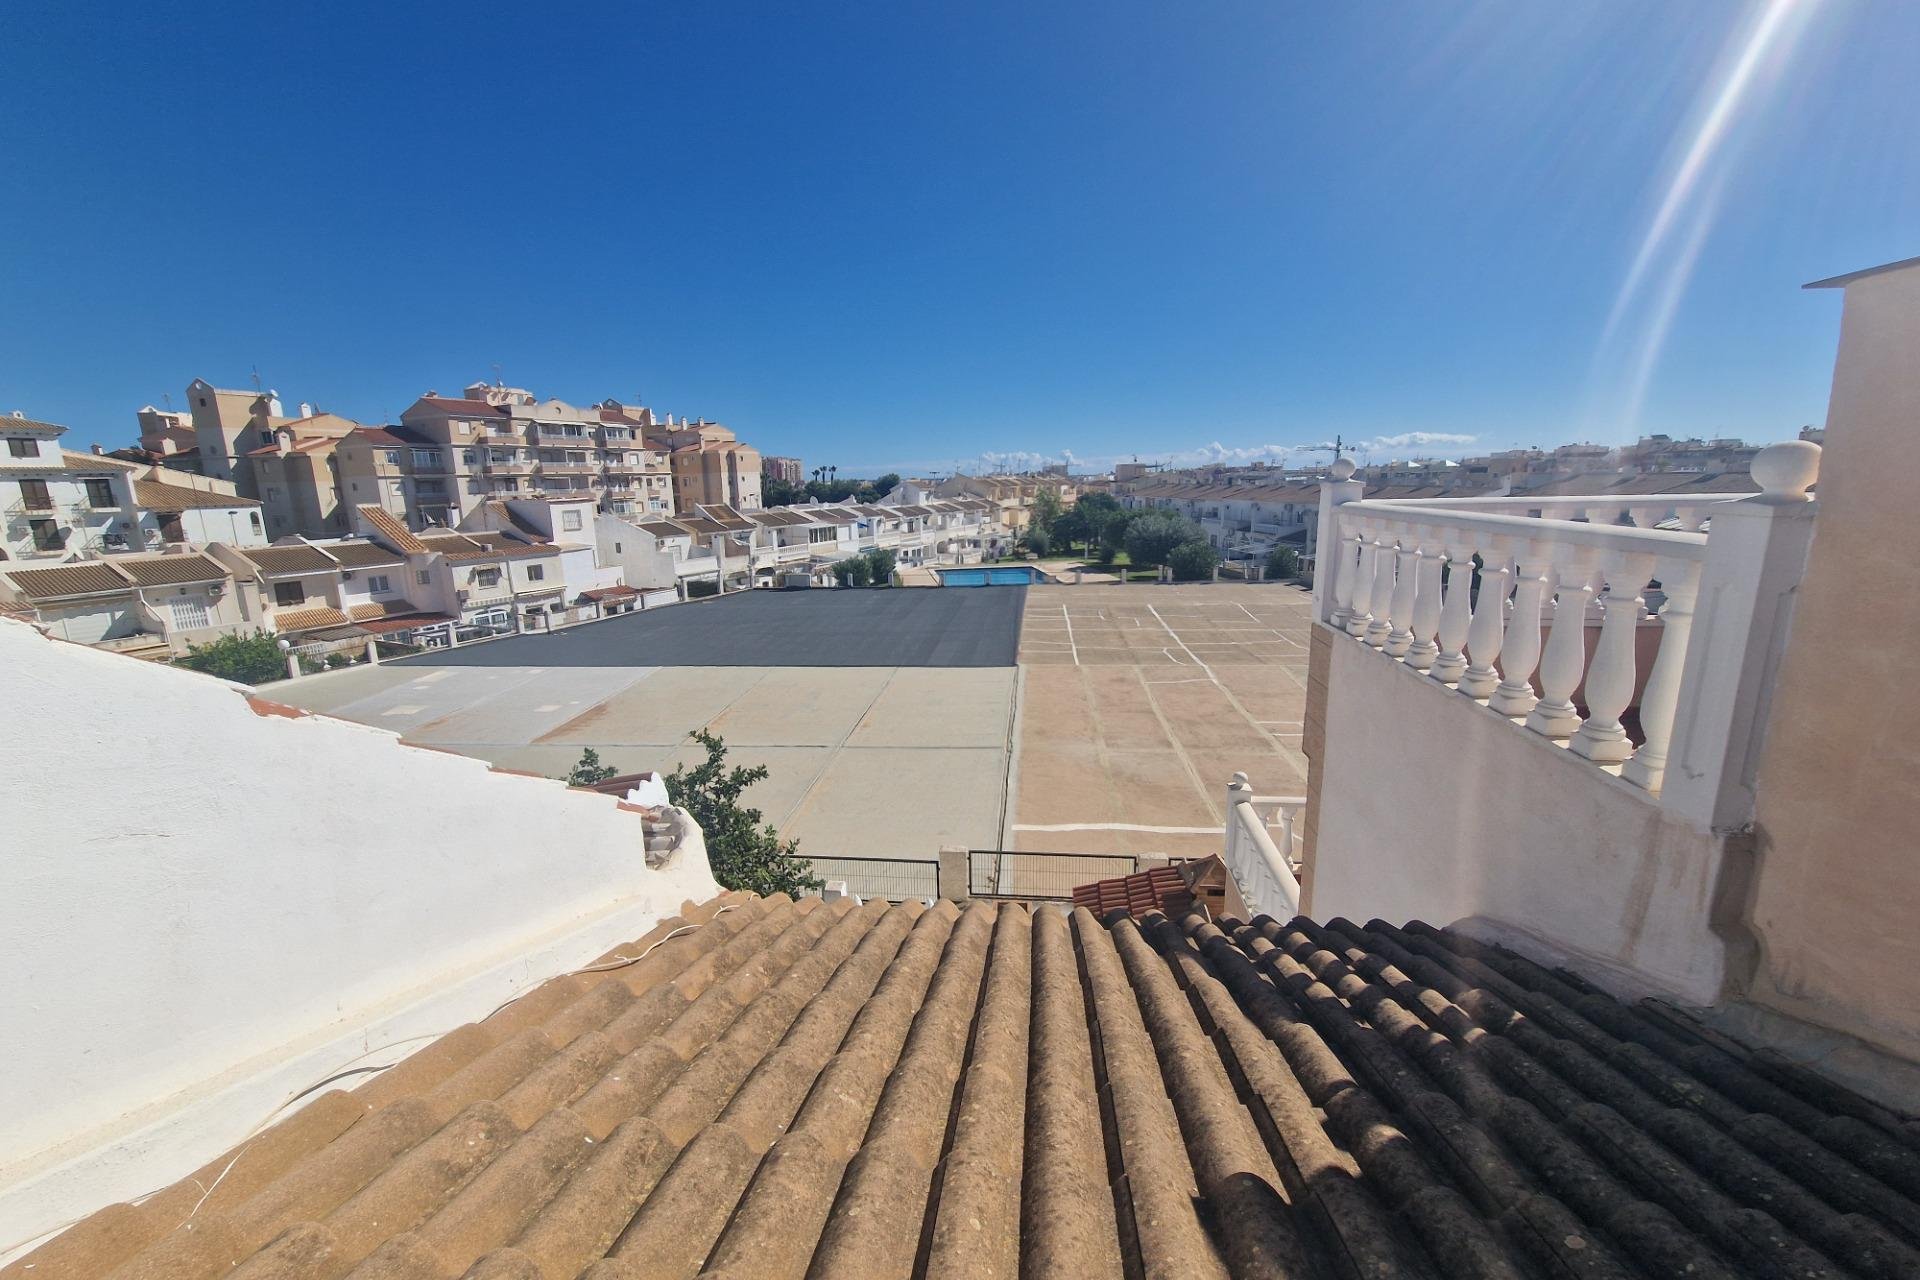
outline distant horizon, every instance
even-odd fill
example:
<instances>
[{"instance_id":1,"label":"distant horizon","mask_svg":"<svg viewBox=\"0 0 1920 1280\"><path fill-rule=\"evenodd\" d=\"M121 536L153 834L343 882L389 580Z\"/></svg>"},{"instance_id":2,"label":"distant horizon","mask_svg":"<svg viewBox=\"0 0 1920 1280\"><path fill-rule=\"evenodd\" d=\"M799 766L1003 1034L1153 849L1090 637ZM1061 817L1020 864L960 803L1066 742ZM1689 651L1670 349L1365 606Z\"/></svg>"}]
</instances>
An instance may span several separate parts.
<instances>
[{"instance_id":1,"label":"distant horizon","mask_svg":"<svg viewBox=\"0 0 1920 1280\"><path fill-rule=\"evenodd\" d=\"M1699 8L1642 0L1400 7L1394 17L1236 0L1195 15L1145 3L831 9L587 6L549 14L481 1L458 21L347 0L321 14L208 6L112 15L26 0L0 10L13 103L36 126L0 136L15 195L0 216L14 252L0 259L0 409L69 425L74 447L130 445L136 411L191 381L265 387L368 424L390 423L423 389L498 380L580 404L612 395L722 422L759 450L866 475L1060 459L1249 460L1343 436L1385 454L1478 452L1580 441L1619 446L1645 434L1778 440L1825 421L1840 297L1800 285L1920 252L1920 157L1902 134L1920 6L1763 0ZM272 71L273 109L231 80L235 48ZM467 92L475 71L511 76L512 92Z\"/></svg>"}]
</instances>

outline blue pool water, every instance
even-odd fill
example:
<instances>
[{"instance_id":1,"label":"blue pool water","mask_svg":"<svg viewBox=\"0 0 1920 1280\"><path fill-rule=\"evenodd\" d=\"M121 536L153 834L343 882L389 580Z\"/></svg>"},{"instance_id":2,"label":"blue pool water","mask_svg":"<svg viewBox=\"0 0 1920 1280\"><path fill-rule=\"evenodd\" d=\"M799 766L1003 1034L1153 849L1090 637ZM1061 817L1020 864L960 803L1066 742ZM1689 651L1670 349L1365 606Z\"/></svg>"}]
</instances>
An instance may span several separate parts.
<instances>
[{"instance_id":1,"label":"blue pool water","mask_svg":"<svg viewBox=\"0 0 1920 1280\"><path fill-rule=\"evenodd\" d=\"M973 587L1011 585L1030 585L1040 580L1039 571L1030 567L991 567L987 568L965 568L937 570L943 586L956 587Z\"/></svg>"}]
</instances>

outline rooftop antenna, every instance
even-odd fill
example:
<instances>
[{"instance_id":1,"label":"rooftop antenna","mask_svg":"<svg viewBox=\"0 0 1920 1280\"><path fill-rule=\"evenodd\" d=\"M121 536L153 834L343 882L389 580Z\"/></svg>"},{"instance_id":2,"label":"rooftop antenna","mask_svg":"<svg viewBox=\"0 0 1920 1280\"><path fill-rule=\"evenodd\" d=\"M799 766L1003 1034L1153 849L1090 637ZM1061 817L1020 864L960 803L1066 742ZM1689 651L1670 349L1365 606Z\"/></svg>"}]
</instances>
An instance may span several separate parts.
<instances>
[{"instance_id":1,"label":"rooftop antenna","mask_svg":"<svg viewBox=\"0 0 1920 1280\"><path fill-rule=\"evenodd\" d=\"M495 385L500 388L504 387L502 372L502 367L499 362L495 362L490 365L495 373L496 379Z\"/></svg>"},{"instance_id":2,"label":"rooftop antenna","mask_svg":"<svg viewBox=\"0 0 1920 1280\"><path fill-rule=\"evenodd\" d=\"M256 363L252 370L252 381L257 395L262 392L262 383Z\"/></svg>"},{"instance_id":3,"label":"rooftop antenna","mask_svg":"<svg viewBox=\"0 0 1920 1280\"><path fill-rule=\"evenodd\" d=\"M163 403L167 411L171 414L171 400L170 393L163 393Z\"/></svg>"}]
</instances>

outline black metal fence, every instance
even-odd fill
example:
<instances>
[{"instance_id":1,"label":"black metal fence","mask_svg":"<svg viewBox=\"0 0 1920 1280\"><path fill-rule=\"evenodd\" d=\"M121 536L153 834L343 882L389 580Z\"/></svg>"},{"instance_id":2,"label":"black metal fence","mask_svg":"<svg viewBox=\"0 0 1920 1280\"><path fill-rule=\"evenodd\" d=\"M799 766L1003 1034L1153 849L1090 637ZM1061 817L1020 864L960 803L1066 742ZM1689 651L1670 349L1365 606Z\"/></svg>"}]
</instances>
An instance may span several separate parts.
<instances>
[{"instance_id":1,"label":"black metal fence","mask_svg":"<svg viewBox=\"0 0 1920 1280\"><path fill-rule=\"evenodd\" d=\"M969 896L1050 900L1070 900L1075 887L1105 879L1132 874L1138 869L1135 856L1073 853L1012 852L977 850L969 852Z\"/></svg>"},{"instance_id":2,"label":"black metal fence","mask_svg":"<svg viewBox=\"0 0 1920 1280\"><path fill-rule=\"evenodd\" d=\"M933 899L939 897L939 863L937 858L916 859L869 857L809 857L814 876L826 881L844 881L849 892L865 899L877 898L893 901Z\"/></svg>"}]
</instances>

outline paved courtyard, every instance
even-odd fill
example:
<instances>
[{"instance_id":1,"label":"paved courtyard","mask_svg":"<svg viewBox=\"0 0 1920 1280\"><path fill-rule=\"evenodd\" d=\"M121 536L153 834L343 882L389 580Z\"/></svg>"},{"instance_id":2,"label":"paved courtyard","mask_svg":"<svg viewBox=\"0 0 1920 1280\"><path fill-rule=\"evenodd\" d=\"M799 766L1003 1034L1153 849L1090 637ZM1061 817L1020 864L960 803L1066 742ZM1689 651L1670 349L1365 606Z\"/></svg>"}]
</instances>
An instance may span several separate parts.
<instances>
[{"instance_id":1,"label":"paved courtyard","mask_svg":"<svg viewBox=\"0 0 1920 1280\"><path fill-rule=\"evenodd\" d=\"M1232 772L1246 770L1261 793L1303 792L1306 766L1299 749L1306 666L1307 594L1281 585L1137 585L863 592L757 593L631 615L548 635L530 635L274 685L274 697L505 766L560 777L589 746L618 771L667 770L696 756L687 732L706 727L726 739L734 763L767 765L771 776L747 794L770 822L814 856L932 857L941 845L1072 852L1205 854L1219 850L1223 791Z\"/></svg>"},{"instance_id":2,"label":"paved courtyard","mask_svg":"<svg viewBox=\"0 0 1920 1280\"><path fill-rule=\"evenodd\" d=\"M1259 794L1304 794L1307 764L1300 751L1311 600L1306 591L1279 584L1116 585L1039 586L1028 590L1019 656L1022 672L1015 792L1007 846L1030 850L1201 855L1220 851L1225 788L1233 772L1245 771Z\"/></svg>"}]
</instances>

